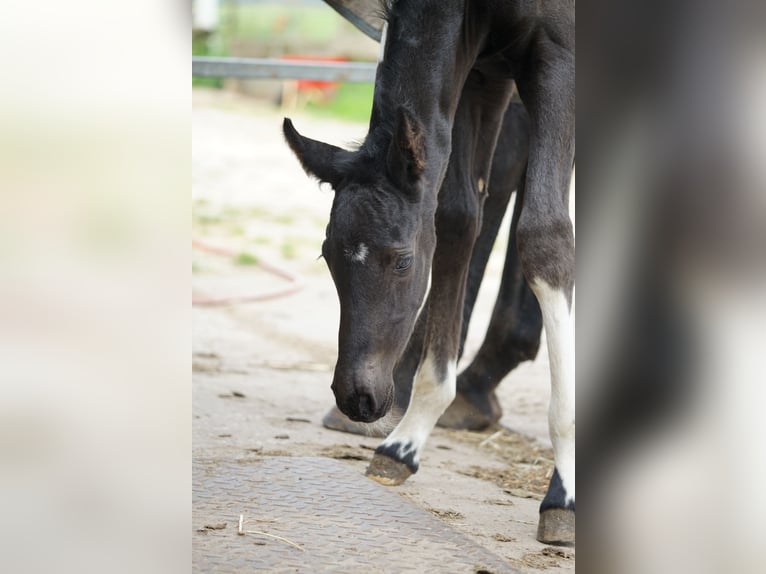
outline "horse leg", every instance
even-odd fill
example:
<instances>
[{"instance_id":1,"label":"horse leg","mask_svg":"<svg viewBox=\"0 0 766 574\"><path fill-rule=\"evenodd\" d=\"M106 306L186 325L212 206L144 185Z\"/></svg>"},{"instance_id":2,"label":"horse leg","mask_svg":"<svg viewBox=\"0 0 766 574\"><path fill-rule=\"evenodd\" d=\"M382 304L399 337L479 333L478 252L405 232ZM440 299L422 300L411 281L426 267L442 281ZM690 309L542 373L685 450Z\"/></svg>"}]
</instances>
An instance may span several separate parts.
<instances>
[{"instance_id":1,"label":"horse leg","mask_svg":"<svg viewBox=\"0 0 766 574\"><path fill-rule=\"evenodd\" d=\"M502 130L498 140L489 181L492 191L487 195L483 210L480 233L474 246L469 267L463 312L463 320L458 358L462 357L463 347L474 306L489 258L512 193L520 186L527 159L528 137L528 118L523 105L515 102L510 104L504 116ZM411 396L413 379L422 356L428 305L426 304L418 319L405 351L394 370L395 398L391 414L380 423L370 424L352 421L334 405L323 418L323 425L330 429L370 436L386 436L407 410ZM492 410L473 407L467 415L479 422L473 424L462 422L466 415L460 414L456 423L439 425L457 428L481 428L481 422L491 417ZM491 337L504 337L508 317L498 317L506 323L497 323L493 314L485 342ZM489 404L485 397L495 397L491 391L466 394L470 404ZM501 285L497 308L501 299L505 300L514 296L513 285L505 280L506 268ZM455 175L454 170L448 169L442 188L456 184L460 190L463 184ZM506 349L498 347L496 355L486 354L486 359L491 362L504 361ZM462 373L458 378L458 395L448 412L452 411L454 406L464 403L461 391ZM509 253L505 268L512 259ZM517 259L514 246L513 262ZM509 366L503 376L513 368Z\"/></svg>"},{"instance_id":2,"label":"horse leg","mask_svg":"<svg viewBox=\"0 0 766 574\"><path fill-rule=\"evenodd\" d=\"M435 219L437 242L432 264L432 284L428 302L428 310L422 359L415 375L409 407L399 424L377 449L366 473L383 484L400 484L418 469L420 452L438 419L456 396L456 366L459 353L465 290L471 256L480 226L482 205L487 192L491 161L504 114L509 102L512 81L489 81L483 74L473 71L466 82L455 118L452 153L447 176L451 183L442 187Z\"/></svg>"},{"instance_id":3,"label":"horse leg","mask_svg":"<svg viewBox=\"0 0 766 574\"><path fill-rule=\"evenodd\" d=\"M549 409L549 430L554 452L555 468L547 493L540 507L540 519L537 537L542 542L556 544L573 544L575 539L575 369L574 328L572 313L575 263L573 226L569 214L569 189L575 150L575 75L574 54L544 36L536 43L528 73L517 82L531 119L532 126L524 202L517 229L518 248L523 271L540 304L547 341L551 375L551 399Z\"/></svg>"},{"instance_id":4,"label":"horse leg","mask_svg":"<svg viewBox=\"0 0 766 574\"><path fill-rule=\"evenodd\" d=\"M473 250L469 270L463 312L459 358L462 357L464 345L478 292L480 288L488 261L512 194L522 183L527 161L529 132L528 117L523 105L519 102L512 102L505 113L501 130L493 158L488 186L492 190L487 195L482 212L481 230ZM462 185L461 181L454 181L454 185ZM445 186L451 181L445 178Z\"/></svg>"},{"instance_id":5,"label":"horse leg","mask_svg":"<svg viewBox=\"0 0 766 574\"><path fill-rule=\"evenodd\" d=\"M505 198L505 207L513 190L517 193L501 283L490 322L480 350L469 366L457 376L457 397L439 420L438 425L447 428L481 430L498 421L503 413L494 390L504 377L521 361L536 356L542 322L537 301L524 280L518 259L515 237L516 226L522 203L523 185L528 152L529 120L523 104L512 103L505 115L503 129L499 137L493 160L490 181L491 190L484 209L484 220L494 216L489 203L498 196ZM472 284L470 271L461 342L461 354L476 293L469 292L473 285L478 290L480 280ZM480 240L474 250L471 266L473 272L475 259L483 254L478 253ZM487 253L481 264L482 275L486 265ZM497 234L498 222L493 231L492 242ZM483 224L482 235L486 231Z\"/></svg>"},{"instance_id":6,"label":"horse leg","mask_svg":"<svg viewBox=\"0 0 766 574\"><path fill-rule=\"evenodd\" d=\"M534 359L538 352L542 327L542 317L538 302L523 275L517 251L516 234L523 201L523 183L517 191L506 256L500 288L487 331L480 349L468 367L457 378L457 397L438 422L439 426L460 429L481 430L500 420L502 412L499 402L494 391L507 374L523 361ZM493 164L493 178L496 169Z\"/></svg>"}]
</instances>

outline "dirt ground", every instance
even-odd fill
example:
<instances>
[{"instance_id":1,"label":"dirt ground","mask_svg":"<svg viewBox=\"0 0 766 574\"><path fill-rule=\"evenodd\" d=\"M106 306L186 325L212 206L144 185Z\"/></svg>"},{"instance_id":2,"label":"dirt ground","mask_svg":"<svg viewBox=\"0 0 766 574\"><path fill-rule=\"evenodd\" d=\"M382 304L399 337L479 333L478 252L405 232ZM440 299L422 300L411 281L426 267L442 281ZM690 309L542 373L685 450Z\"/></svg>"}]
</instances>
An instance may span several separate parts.
<instances>
[{"instance_id":1,"label":"dirt ground","mask_svg":"<svg viewBox=\"0 0 766 574\"><path fill-rule=\"evenodd\" d=\"M193 96L193 164L194 238L204 245L230 250L230 257L195 248L193 259L193 297L199 299L269 296L288 287L298 290L286 296L223 306L195 306L193 312L193 457L241 461L264 456L325 456L345 461L351 472L363 473L379 440L327 430L321 426L321 418L334 402L330 386L336 354L338 303L333 284L323 261L318 258L333 194L306 177L281 137L282 112L227 93L195 90ZM574 571L575 550L549 547L535 541L538 506L553 467L546 415L549 392L547 356L544 343L537 359L518 368L500 385L499 394L504 413L500 426L483 433L435 429L422 456L420 471L395 491L524 571ZM500 281L506 238L503 234L493 253L472 321L463 364L476 352L482 340ZM344 146L364 137L366 125L322 120L287 111L303 134ZM268 263L294 276L293 284L263 268Z\"/></svg>"}]
</instances>

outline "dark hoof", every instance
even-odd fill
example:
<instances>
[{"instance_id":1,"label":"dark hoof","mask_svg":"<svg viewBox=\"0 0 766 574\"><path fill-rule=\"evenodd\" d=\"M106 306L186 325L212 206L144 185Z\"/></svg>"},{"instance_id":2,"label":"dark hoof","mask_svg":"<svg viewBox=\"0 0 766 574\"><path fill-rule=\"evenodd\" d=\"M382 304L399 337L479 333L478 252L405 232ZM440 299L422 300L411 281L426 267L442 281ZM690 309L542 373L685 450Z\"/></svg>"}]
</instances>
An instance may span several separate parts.
<instances>
[{"instance_id":1,"label":"dark hoof","mask_svg":"<svg viewBox=\"0 0 766 574\"><path fill-rule=\"evenodd\" d=\"M407 465L388 456L375 453L370 464L366 471L366 475L370 478L381 484L388 486L395 486L400 485L405 482L407 478L413 474L411 470Z\"/></svg>"},{"instance_id":2,"label":"dark hoof","mask_svg":"<svg viewBox=\"0 0 766 574\"><path fill-rule=\"evenodd\" d=\"M370 424L352 421L339 410L337 406L333 406L327 413L322 420L322 425L329 429L360 435L374 437L385 437L387 434L387 428L379 424Z\"/></svg>"},{"instance_id":3,"label":"dark hoof","mask_svg":"<svg viewBox=\"0 0 766 574\"><path fill-rule=\"evenodd\" d=\"M493 390L489 392L473 395L458 393L450 406L440 418L437 423L438 426L454 429L463 429L477 431L484 430L500 420L502 413L497 397Z\"/></svg>"},{"instance_id":4,"label":"dark hoof","mask_svg":"<svg viewBox=\"0 0 766 574\"><path fill-rule=\"evenodd\" d=\"M541 512L538 527L537 536L537 540L543 543L552 545L571 546L575 546L575 512L571 510L559 508L550 508Z\"/></svg>"}]
</instances>

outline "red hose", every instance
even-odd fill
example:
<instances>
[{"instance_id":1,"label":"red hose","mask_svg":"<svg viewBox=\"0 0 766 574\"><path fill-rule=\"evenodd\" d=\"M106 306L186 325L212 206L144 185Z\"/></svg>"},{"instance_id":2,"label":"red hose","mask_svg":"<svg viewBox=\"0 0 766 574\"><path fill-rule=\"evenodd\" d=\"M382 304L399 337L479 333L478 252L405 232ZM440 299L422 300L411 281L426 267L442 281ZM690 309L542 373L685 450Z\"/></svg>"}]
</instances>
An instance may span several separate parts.
<instances>
[{"instance_id":1,"label":"red hose","mask_svg":"<svg viewBox=\"0 0 766 574\"><path fill-rule=\"evenodd\" d=\"M271 300L290 295L303 289L304 283L300 277L288 271L271 264L263 262L259 259L254 263L263 270L288 282L290 286L285 288L260 294L213 298L192 298L192 305L205 306L231 305L241 303L257 302ZM192 239L192 247L199 250L231 258L237 255L235 251L221 247L210 245L198 240Z\"/></svg>"}]
</instances>

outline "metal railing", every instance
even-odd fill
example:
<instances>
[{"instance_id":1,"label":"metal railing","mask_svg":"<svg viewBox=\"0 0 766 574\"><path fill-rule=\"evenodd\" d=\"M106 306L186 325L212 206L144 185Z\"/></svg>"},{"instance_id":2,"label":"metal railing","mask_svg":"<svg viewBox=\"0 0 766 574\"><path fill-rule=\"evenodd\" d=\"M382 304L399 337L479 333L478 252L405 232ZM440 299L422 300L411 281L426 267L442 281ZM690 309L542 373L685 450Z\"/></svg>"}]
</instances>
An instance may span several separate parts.
<instances>
[{"instance_id":1,"label":"metal railing","mask_svg":"<svg viewBox=\"0 0 766 574\"><path fill-rule=\"evenodd\" d=\"M200 77L232 77L254 79L298 79L358 83L374 83L377 64L373 63L349 62L325 62L293 61L274 59L216 57L207 57L195 56L192 60L192 75Z\"/></svg>"}]
</instances>

